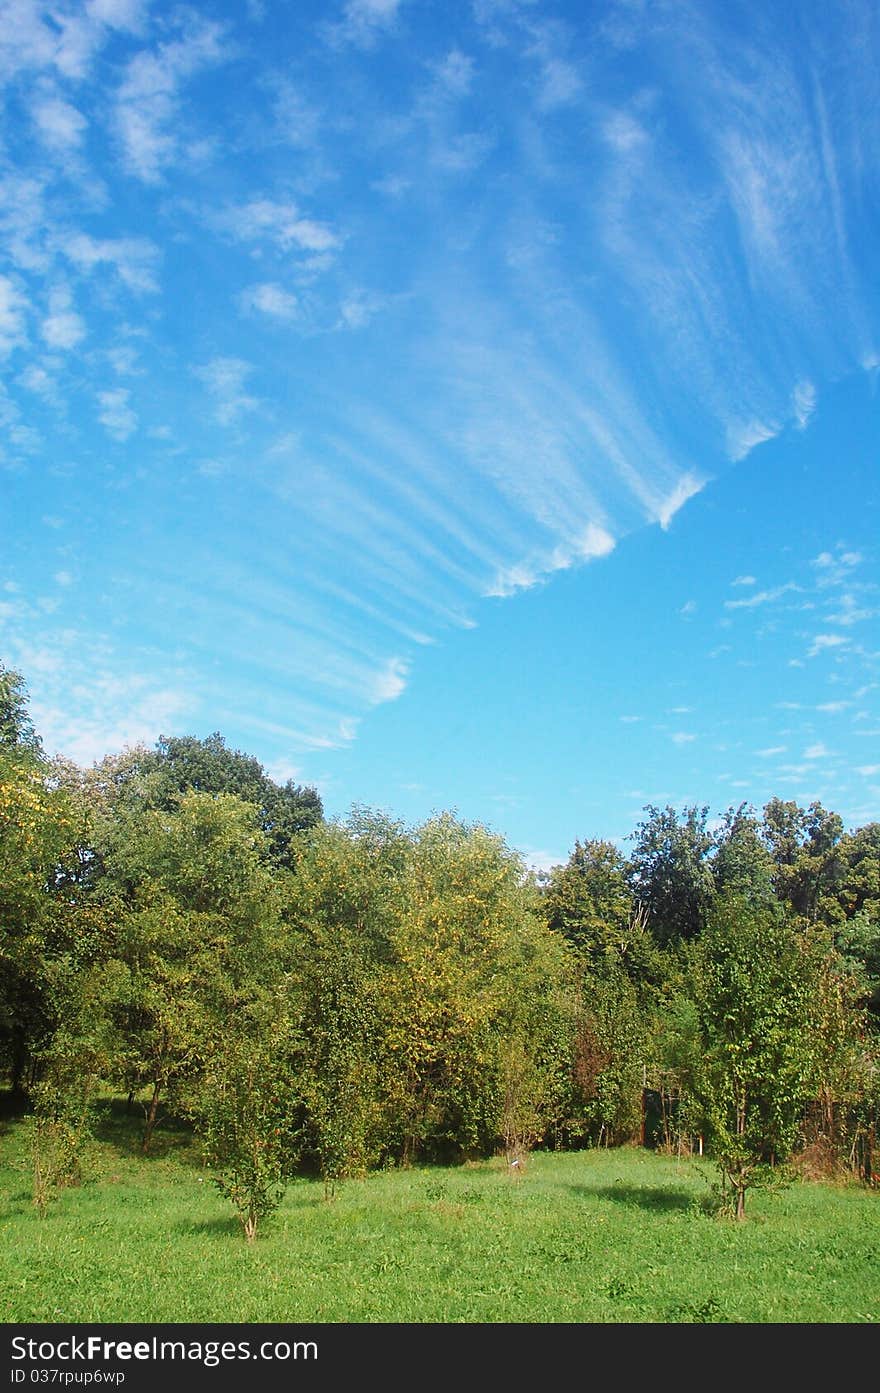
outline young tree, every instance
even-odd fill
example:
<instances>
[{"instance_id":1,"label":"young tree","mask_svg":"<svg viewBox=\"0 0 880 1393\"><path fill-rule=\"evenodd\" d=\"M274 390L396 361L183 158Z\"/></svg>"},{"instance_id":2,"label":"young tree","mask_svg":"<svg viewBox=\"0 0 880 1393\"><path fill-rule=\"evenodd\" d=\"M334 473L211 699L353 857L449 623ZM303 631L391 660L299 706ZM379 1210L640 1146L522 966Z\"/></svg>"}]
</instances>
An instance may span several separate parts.
<instances>
[{"instance_id":1,"label":"young tree","mask_svg":"<svg viewBox=\"0 0 880 1393\"><path fill-rule=\"evenodd\" d=\"M292 1060L292 1028L282 995L267 996L230 1020L224 1037L209 1057L193 1114L204 1140L206 1160L214 1172L213 1182L231 1202L247 1243L253 1244L259 1223L278 1208L298 1156L297 1107Z\"/></svg>"},{"instance_id":2,"label":"young tree","mask_svg":"<svg viewBox=\"0 0 880 1393\"><path fill-rule=\"evenodd\" d=\"M707 1134L723 1177L731 1187L735 1217L744 1218L746 1190L768 1180L772 1166L787 1159L797 1140L806 1104L817 1094L819 1068L818 1021L821 1014L824 953L820 945L799 935L778 911L757 909L741 899L719 899L703 935L688 947L687 994L691 1002L695 1045L689 1052L690 1070L681 1082L701 1131Z\"/></svg>"}]
</instances>

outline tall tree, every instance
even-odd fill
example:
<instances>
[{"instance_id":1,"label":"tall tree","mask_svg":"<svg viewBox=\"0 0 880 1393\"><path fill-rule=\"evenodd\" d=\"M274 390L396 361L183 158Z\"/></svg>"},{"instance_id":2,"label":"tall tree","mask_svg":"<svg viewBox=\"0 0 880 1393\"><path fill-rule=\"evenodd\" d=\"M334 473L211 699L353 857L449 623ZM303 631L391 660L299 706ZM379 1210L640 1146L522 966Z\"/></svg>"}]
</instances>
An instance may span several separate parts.
<instances>
[{"instance_id":1,"label":"tall tree","mask_svg":"<svg viewBox=\"0 0 880 1393\"><path fill-rule=\"evenodd\" d=\"M739 896L755 906L768 905L773 899L773 861L761 835L761 825L750 806L742 804L737 808L728 808L715 838L715 850L712 866L716 889L721 894Z\"/></svg>"},{"instance_id":2,"label":"tall tree","mask_svg":"<svg viewBox=\"0 0 880 1393\"><path fill-rule=\"evenodd\" d=\"M603 957L607 948L615 949L626 939L632 921L633 907L632 894L627 880L625 859L613 843L600 840L588 840L584 842L577 841L567 863L553 868L545 883L542 911L550 928L562 935L580 951L595 957Z\"/></svg>"},{"instance_id":3,"label":"tall tree","mask_svg":"<svg viewBox=\"0 0 880 1393\"><path fill-rule=\"evenodd\" d=\"M843 824L839 815L826 809L816 800L805 810L796 803L773 798L764 808L763 835L773 859L775 891L779 899L789 904L796 914L812 922L817 921L823 897L833 890L841 869L838 846L843 832Z\"/></svg>"},{"instance_id":4,"label":"tall tree","mask_svg":"<svg viewBox=\"0 0 880 1393\"><path fill-rule=\"evenodd\" d=\"M192 736L161 737L153 751L140 746L121 757L111 757L96 771L95 780L109 803L140 805L149 808L172 809L184 793L231 794L256 808L258 821L265 838L265 855L274 865L291 867L294 855L294 843L299 833L319 823L323 815L320 797L314 788L298 785L290 779L281 785L272 780L258 760L228 747L222 735L215 733L202 740Z\"/></svg>"},{"instance_id":5,"label":"tall tree","mask_svg":"<svg viewBox=\"0 0 880 1393\"><path fill-rule=\"evenodd\" d=\"M682 815L669 805L664 810L649 804L645 810L648 814L633 834L635 844L629 860L628 874L634 898L646 915L648 926L661 946L692 938L701 933L713 897L714 887L710 858L714 840L707 826L709 807L686 807Z\"/></svg>"}]
</instances>

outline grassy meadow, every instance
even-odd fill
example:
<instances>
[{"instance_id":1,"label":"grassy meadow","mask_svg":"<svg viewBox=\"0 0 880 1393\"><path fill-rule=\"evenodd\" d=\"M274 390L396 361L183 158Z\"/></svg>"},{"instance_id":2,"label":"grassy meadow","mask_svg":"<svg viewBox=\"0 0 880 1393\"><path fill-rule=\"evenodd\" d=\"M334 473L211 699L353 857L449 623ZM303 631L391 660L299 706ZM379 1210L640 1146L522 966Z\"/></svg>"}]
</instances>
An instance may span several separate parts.
<instances>
[{"instance_id":1,"label":"grassy meadow","mask_svg":"<svg viewBox=\"0 0 880 1393\"><path fill-rule=\"evenodd\" d=\"M863 1322L880 1320L880 1196L855 1185L799 1183L774 1194L750 1194L748 1220L738 1225L710 1213L715 1172L708 1160L670 1158L635 1149L534 1154L519 1179L498 1159L455 1167L382 1171L341 1185L329 1201L319 1180L298 1179L249 1250L187 1132L159 1131L152 1157L139 1156L137 1119L108 1104L89 1152L83 1185L63 1191L41 1220L32 1207L26 1121L3 1122L0 1138L0 1319L5 1322L677 1322Z\"/></svg>"}]
</instances>

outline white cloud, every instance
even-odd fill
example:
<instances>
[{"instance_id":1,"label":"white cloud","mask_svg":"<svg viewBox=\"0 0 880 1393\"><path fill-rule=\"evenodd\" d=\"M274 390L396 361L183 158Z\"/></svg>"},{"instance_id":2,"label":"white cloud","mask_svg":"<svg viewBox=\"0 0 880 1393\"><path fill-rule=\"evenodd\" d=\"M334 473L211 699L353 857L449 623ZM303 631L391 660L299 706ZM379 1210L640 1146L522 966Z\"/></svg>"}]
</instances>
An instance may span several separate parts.
<instances>
[{"instance_id":1,"label":"white cloud","mask_svg":"<svg viewBox=\"0 0 880 1393\"><path fill-rule=\"evenodd\" d=\"M542 65L540 73L537 101L539 109L547 111L570 105L577 100L581 92L583 84L576 67L570 62L557 57L549 57Z\"/></svg>"},{"instance_id":2,"label":"white cloud","mask_svg":"<svg viewBox=\"0 0 880 1393\"><path fill-rule=\"evenodd\" d=\"M807 425L815 409L817 393L814 384L808 381L801 381L795 386L792 396L792 404L798 429L803 430Z\"/></svg>"},{"instance_id":3,"label":"white cloud","mask_svg":"<svg viewBox=\"0 0 880 1393\"><path fill-rule=\"evenodd\" d=\"M522 854L522 858L527 869L537 873L539 872L548 873L558 866L566 863L567 856L554 853L540 849L528 848Z\"/></svg>"},{"instance_id":4,"label":"white cloud","mask_svg":"<svg viewBox=\"0 0 880 1393\"><path fill-rule=\"evenodd\" d=\"M299 781L302 776L302 769L285 758L266 764L266 771L271 779L279 785L283 785L290 781Z\"/></svg>"},{"instance_id":5,"label":"white cloud","mask_svg":"<svg viewBox=\"0 0 880 1393\"><path fill-rule=\"evenodd\" d=\"M256 311L281 320L293 320L298 316L299 304L296 296L285 290L277 283L261 283L248 288L239 295L239 303L246 312Z\"/></svg>"},{"instance_id":6,"label":"white cloud","mask_svg":"<svg viewBox=\"0 0 880 1393\"><path fill-rule=\"evenodd\" d=\"M840 608L835 612L827 615L827 621L845 627L849 627L853 625L875 617L877 613L876 609L860 607L854 595L845 592L839 599Z\"/></svg>"},{"instance_id":7,"label":"white cloud","mask_svg":"<svg viewBox=\"0 0 880 1393\"><path fill-rule=\"evenodd\" d=\"M145 12L150 0L88 0L86 11L90 17L114 29L138 33L142 30L145 20Z\"/></svg>"},{"instance_id":8,"label":"white cloud","mask_svg":"<svg viewBox=\"0 0 880 1393\"><path fill-rule=\"evenodd\" d=\"M369 698L372 704L377 704L396 700L405 690L410 666L408 661L399 657L392 657L375 676L372 683Z\"/></svg>"},{"instance_id":9,"label":"white cloud","mask_svg":"<svg viewBox=\"0 0 880 1393\"><path fill-rule=\"evenodd\" d=\"M215 412L216 418L221 425L228 426L234 424L243 414L257 410L261 402L244 390L244 385L253 370L252 365L238 358L218 356L203 366L194 369L195 375L203 381L217 402Z\"/></svg>"},{"instance_id":10,"label":"white cloud","mask_svg":"<svg viewBox=\"0 0 880 1393\"><path fill-rule=\"evenodd\" d=\"M267 240L272 242L282 251L294 251L327 254L340 246L340 237L327 224L302 216L296 204L261 198L228 210L219 219L220 224L238 240L248 242Z\"/></svg>"},{"instance_id":11,"label":"white cloud","mask_svg":"<svg viewBox=\"0 0 880 1393\"><path fill-rule=\"evenodd\" d=\"M663 530L668 530L673 517L687 501L702 490L706 481L689 473L682 476L670 494L657 507L655 517Z\"/></svg>"},{"instance_id":12,"label":"white cloud","mask_svg":"<svg viewBox=\"0 0 880 1393\"><path fill-rule=\"evenodd\" d=\"M44 368L35 363L30 363L18 377L19 384L30 392L48 399L54 396L58 386L55 381Z\"/></svg>"},{"instance_id":13,"label":"white cloud","mask_svg":"<svg viewBox=\"0 0 880 1393\"><path fill-rule=\"evenodd\" d=\"M325 36L334 44L349 43L362 48L372 47L382 32L389 30L396 20L403 0L347 0L340 20L336 23L325 26Z\"/></svg>"},{"instance_id":14,"label":"white cloud","mask_svg":"<svg viewBox=\"0 0 880 1393\"><path fill-rule=\"evenodd\" d=\"M816 657L821 652L848 646L850 640L839 634L818 634L813 640L807 654L810 658Z\"/></svg>"},{"instance_id":15,"label":"white cloud","mask_svg":"<svg viewBox=\"0 0 880 1393\"><path fill-rule=\"evenodd\" d=\"M724 607L731 610L756 607L776 600L787 593L800 591L800 587L792 581L778 587L756 593L745 599L731 600L724 600Z\"/></svg>"},{"instance_id":16,"label":"white cloud","mask_svg":"<svg viewBox=\"0 0 880 1393\"><path fill-rule=\"evenodd\" d=\"M44 95L36 99L31 108L31 114L40 138L49 149L59 153L69 153L80 146L88 123L76 107L56 95Z\"/></svg>"},{"instance_id":17,"label":"white cloud","mask_svg":"<svg viewBox=\"0 0 880 1393\"><path fill-rule=\"evenodd\" d=\"M442 62L432 65L436 81L447 94L456 97L465 96L470 90L473 80L475 67L473 58L456 48L450 51Z\"/></svg>"},{"instance_id":18,"label":"white cloud","mask_svg":"<svg viewBox=\"0 0 880 1393\"><path fill-rule=\"evenodd\" d=\"M649 141L649 136L644 127L627 112L617 112L604 123L602 133L609 144L620 154L625 154L645 146Z\"/></svg>"},{"instance_id":19,"label":"white cloud","mask_svg":"<svg viewBox=\"0 0 880 1393\"><path fill-rule=\"evenodd\" d=\"M72 296L67 288L59 287L52 290L49 297L49 313L44 319L41 326L42 335L49 348L67 350L74 348L85 336L87 331L84 320L72 307Z\"/></svg>"},{"instance_id":20,"label":"white cloud","mask_svg":"<svg viewBox=\"0 0 880 1393\"><path fill-rule=\"evenodd\" d=\"M7 356L16 347L25 341L25 311L27 307L27 300L17 286L9 277L0 275L0 354Z\"/></svg>"},{"instance_id":21,"label":"white cloud","mask_svg":"<svg viewBox=\"0 0 880 1393\"><path fill-rule=\"evenodd\" d=\"M100 266L111 265L127 287L135 291L155 292L159 289L155 269L159 256L159 249L147 238L96 239L84 233L69 233L60 238L61 249L70 262L82 271L89 272Z\"/></svg>"},{"instance_id":22,"label":"white cloud","mask_svg":"<svg viewBox=\"0 0 880 1393\"><path fill-rule=\"evenodd\" d=\"M756 751L759 758L771 758L786 752L787 746L775 746L769 747Z\"/></svg>"},{"instance_id":23,"label":"white cloud","mask_svg":"<svg viewBox=\"0 0 880 1393\"><path fill-rule=\"evenodd\" d=\"M806 760L816 760L829 757L831 753L822 742L816 742L804 750L802 758Z\"/></svg>"},{"instance_id":24,"label":"white cloud","mask_svg":"<svg viewBox=\"0 0 880 1393\"><path fill-rule=\"evenodd\" d=\"M114 439L124 443L138 427L138 417L129 404L130 393L127 389L117 388L110 390L102 391L97 394L100 407L99 419L107 431Z\"/></svg>"},{"instance_id":25,"label":"white cloud","mask_svg":"<svg viewBox=\"0 0 880 1393\"><path fill-rule=\"evenodd\" d=\"M858 766L856 772L863 777L873 777L880 774L880 764L870 764L872 765Z\"/></svg>"},{"instance_id":26,"label":"white cloud","mask_svg":"<svg viewBox=\"0 0 880 1393\"><path fill-rule=\"evenodd\" d=\"M675 732L670 737L673 742L678 745L682 745L696 740L696 734L685 732Z\"/></svg>"},{"instance_id":27,"label":"white cloud","mask_svg":"<svg viewBox=\"0 0 880 1393\"><path fill-rule=\"evenodd\" d=\"M616 541L605 528L590 522L581 534L569 541L559 544L550 555L528 561L523 561L501 569L497 572L490 588L484 592L487 597L506 598L520 590L530 588L545 581L550 574L568 569L577 564L608 555L615 549Z\"/></svg>"},{"instance_id":28,"label":"white cloud","mask_svg":"<svg viewBox=\"0 0 880 1393\"><path fill-rule=\"evenodd\" d=\"M749 575L741 575L731 582L731 585L735 587L741 587L752 586L756 584L756 577Z\"/></svg>"},{"instance_id":29,"label":"white cloud","mask_svg":"<svg viewBox=\"0 0 880 1393\"><path fill-rule=\"evenodd\" d=\"M851 583L853 569L861 564L864 559L861 553L849 550L839 544L835 552L825 551L819 554L811 563L818 572L818 584L822 589Z\"/></svg>"},{"instance_id":30,"label":"white cloud","mask_svg":"<svg viewBox=\"0 0 880 1393\"><path fill-rule=\"evenodd\" d=\"M223 41L223 28L198 16L196 10L181 11L186 27L181 37L163 44L157 51L143 50L130 60L117 96L116 123L125 165L130 173L145 183L159 183L164 167L176 158L179 148L179 137L177 132L178 94L183 82L202 68L222 62L227 56Z\"/></svg>"},{"instance_id":31,"label":"white cloud","mask_svg":"<svg viewBox=\"0 0 880 1393\"><path fill-rule=\"evenodd\" d=\"M737 462L746 457L756 446L773 438L779 433L779 427L774 424L767 424L756 420L746 423L734 423L727 428L727 446L729 455L732 461Z\"/></svg>"}]
</instances>

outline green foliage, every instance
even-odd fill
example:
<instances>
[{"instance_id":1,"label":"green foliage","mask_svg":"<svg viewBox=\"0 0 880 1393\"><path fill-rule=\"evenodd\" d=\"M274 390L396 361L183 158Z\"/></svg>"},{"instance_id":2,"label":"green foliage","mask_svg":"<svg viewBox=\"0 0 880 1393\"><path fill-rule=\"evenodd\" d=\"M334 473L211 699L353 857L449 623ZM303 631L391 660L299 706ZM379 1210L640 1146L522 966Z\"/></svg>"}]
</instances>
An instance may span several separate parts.
<instances>
[{"instance_id":1,"label":"green foliage","mask_svg":"<svg viewBox=\"0 0 880 1393\"><path fill-rule=\"evenodd\" d=\"M68 1175L95 1081L102 1078L144 1104L146 1148L163 1112L199 1119L246 1232L270 1211L294 1154L320 1170L326 1186L395 1161L474 1158L502 1148L515 1160L542 1143L612 1143L637 1137L648 1076L676 1100L678 1131L706 1132L742 1194L769 1162L788 1154L802 1130L869 1175L877 1106L876 1034L864 1007L875 1007L880 983L880 824L843 835L838 815L772 799L760 824L745 806L729 810L717 835L709 834L706 808L647 808L628 863L609 842L581 841L539 889L519 857L489 830L444 813L415 828L357 806L345 824L325 823L314 791L274 784L257 761L227 747L221 736L163 738L155 750L132 749L87 771L43 758L19 676L0 666L0 1064L37 1105L38 1193L46 1199ZM797 917L798 931L771 913L780 900Z\"/></svg>"},{"instance_id":2,"label":"green foliage","mask_svg":"<svg viewBox=\"0 0 880 1393\"><path fill-rule=\"evenodd\" d=\"M248 1244L253 1243L259 1223L279 1208L297 1155L294 1125L295 1103L290 1065L290 1026L283 1011L272 1010L272 1003L262 1003L262 1007L230 1022L224 1044L209 1060L194 1112L204 1139L205 1155L216 1186L231 1202Z\"/></svg>"},{"instance_id":3,"label":"green foliage","mask_svg":"<svg viewBox=\"0 0 880 1393\"><path fill-rule=\"evenodd\" d=\"M302 845L296 878L289 885L288 917L294 933L302 1057L298 1071L312 1149L328 1182L360 1172L381 1157L452 1156L489 1150L507 1135L511 1049L520 1061L517 1109L531 1108L546 1130L563 1110L571 1025L564 949L536 918L534 893L520 863L498 837L444 815L409 833L397 823L359 809L346 826L329 825L315 830Z\"/></svg>"},{"instance_id":4,"label":"green foliage","mask_svg":"<svg viewBox=\"0 0 880 1393\"><path fill-rule=\"evenodd\" d=\"M681 817L670 805L663 809L648 804L648 817L639 824L633 835L634 847L629 861L628 872L634 898L647 916L647 924L660 946L696 937L702 930L715 892L710 859L714 840L707 828L708 808L687 807Z\"/></svg>"},{"instance_id":5,"label":"green foliage","mask_svg":"<svg viewBox=\"0 0 880 1393\"><path fill-rule=\"evenodd\" d=\"M263 838L262 852L274 866L290 868L293 863L297 836L320 822L324 813L317 790L287 781L283 786L274 782L256 759L228 747L219 732L201 740L194 737L161 737L154 751L140 747L119 758L110 758L97 770L95 781L112 803L136 809L174 810L184 795L192 793L214 796L233 796L252 808Z\"/></svg>"},{"instance_id":6,"label":"green foliage","mask_svg":"<svg viewBox=\"0 0 880 1393\"><path fill-rule=\"evenodd\" d=\"M581 952L594 959L602 957L608 951L619 953L621 942L626 942L633 915L632 897L626 877L626 862L612 842L591 840L583 843L577 841L567 863L552 870L546 881L541 909L550 928L561 934Z\"/></svg>"},{"instance_id":7,"label":"green foliage","mask_svg":"<svg viewBox=\"0 0 880 1393\"><path fill-rule=\"evenodd\" d=\"M688 1051L688 1067L681 1080L701 1129L709 1137L720 1169L732 1189L737 1217L743 1217L746 1190L768 1179L768 1166L787 1160L796 1145L806 1104L814 1097L819 1083L817 1025L821 1011L821 987L824 958L818 945L804 938L780 915L735 899L720 900L704 933L689 949L687 984L696 1036Z\"/></svg>"},{"instance_id":8,"label":"green foliage","mask_svg":"<svg viewBox=\"0 0 880 1393\"><path fill-rule=\"evenodd\" d=\"M716 835L712 870L717 893L727 896L736 896L757 907L768 906L774 899L773 860L761 836L761 825L747 805L741 804L737 809L729 808Z\"/></svg>"},{"instance_id":9,"label":"green foliage","mask_svg":"<svg viewBox=\"0 0 880 1393\"><path fill-rule=\"evenodd\" d=\"M861 908L851 918L844 921L836 930L834 937L835 945L843 960L855 979L860 995L867 1005L875 1011L880 1011L880 917L872 910Z\"/></svg>"},{"instance_id":10,"label":"green foliage","mask_svg":"<svg viewBox=\"0 0 880 1393\"><path fill-rule=\"evenodd\" d=\"M0 663L0 753L18 752L37 757L41 755L41 743L35 731L28 709L27 689L23 677L17 672Z\"/></svg>"},{"instance_id":11,"label":"green foliage","mask_svg":"<svg viewBox=\"0 0 880 1393\"><path fill-rule=\"evenodd\" d=\"M573 1109L568 1125L568 1135L600 1145L611 1146L634 1140L640 1132L643 1084L650 1053L650 1030L636 987L620 966L600 974L587 974L584 978L573 1060Z\"/></svg>"},{"instance_id":12,"label":"green foliage","mask_svg":"<svg viewBox=\"0 0 880 1393\"><path fill-rule=\"evenodd\" d=\"M770 850L774 866L774 884L777 898L789 905L795 913L812 922L818 920L823 900L834 888L839 876L841 862L839 844L843 829L842 821L838 814L825 810L817 800L804 810L795 803L774 798L764 807L763 836Z\"/></svg>"}]
</instances>

